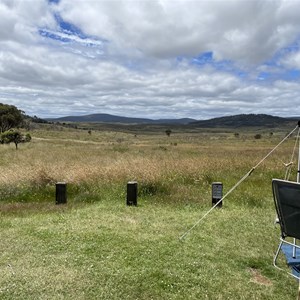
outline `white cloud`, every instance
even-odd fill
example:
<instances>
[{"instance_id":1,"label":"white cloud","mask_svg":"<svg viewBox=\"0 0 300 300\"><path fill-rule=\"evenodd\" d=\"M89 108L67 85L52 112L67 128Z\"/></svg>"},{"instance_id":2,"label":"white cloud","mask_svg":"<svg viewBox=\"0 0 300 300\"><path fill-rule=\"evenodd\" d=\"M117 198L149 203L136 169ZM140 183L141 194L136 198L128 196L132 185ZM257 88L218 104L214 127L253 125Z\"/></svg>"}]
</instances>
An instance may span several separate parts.
<instances>
[{"instance_id":1,"label":"white cloud","mask_svg":"<svg viewBox=\"0 0 300 300\"><path fill-rule=\"evenodd\" d=\"M97 2L91 1L62 0L57 9L65 19L83 29L86 33L102 37L121 47L139 49L146 55L161 58L173 56L188 55L193 56L205 51L213 51L218 59L239 60L248 63L258 63L267 59L282 47L287 46L296 39L299 33L298 29L300 22L296 12L300 10L300 1L248 1L244 0L228 1L185 1L181 0L175 1L166 0L156 1L101 1Z\"/></svg>"},{"instance_id":2,"label":"white cloud","mask_svg":"<svg viewBox=\"0 0 300 300\"><path fill-rule=\"evenodd\" d=\"M27 1L17 0L11 1L7 0L3 0L0 4L0 41L14 41L26 44L32 43L36 38L35 34L39 26L55 27L55 21L51 10L46 1Z\"/></svg>"},{"instance_id":3,"label":"white cloud","mask_svg":"<svg viewBox=\"0 0 300 300\"><path fill-rule=\"evenodd\" d=\"M96 1L62 0L57 4L50 4L45 0L12 1L4 0L0 4L0 102L15 104L29 114L45 117L102 112L130 116L136 116L156 118L193 117L198 119L238 113L265 113L288 116L296 113L299 106L295 103L300 96L299 79L288 81L278 78L282 72L300 67L299 53L281 50L292 45L300 33L300 20L297 15L300 5L299 1L182 1L152 1ZM81 30L87 36L63 29L55 14ZM261 72L276 74L276 80L258 82L257 78ZM213 58L204 62L192 58L204 52L213 52ZM271 66L262 62L272 60L275 53L285 53Z\"/></svg>"},{"instance_id":4,"label":"white cloud","mask_svg":"<svg viewBox=\"0 0 300 300\"><path fill-rule=\"evenodd\" d=\"M295 52L288 55L281 60L281 64L287 68L296 69L300 70L300 50L299 52Z\"/></svg>"}]
</instances>

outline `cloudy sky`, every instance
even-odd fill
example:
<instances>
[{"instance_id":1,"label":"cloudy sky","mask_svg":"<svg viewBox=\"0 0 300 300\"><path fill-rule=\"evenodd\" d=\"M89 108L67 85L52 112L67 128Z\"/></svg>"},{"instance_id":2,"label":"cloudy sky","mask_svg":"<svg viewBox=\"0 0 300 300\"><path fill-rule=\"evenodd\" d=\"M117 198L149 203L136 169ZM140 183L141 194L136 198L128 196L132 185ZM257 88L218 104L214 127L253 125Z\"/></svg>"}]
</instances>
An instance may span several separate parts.
<instances>
[{"instance_id":1,"label":"cloudy sky","mask_svg":"<svg viewBox=\"0 0 300 300\"><path fill-rule=\"evenodd\" d=\"M187 117L201 119L245 113L263 113L281 116L300 116L300 1L292 0L96 0L0 0L0 102L14 105L33 116L48 117L102 113L136 117L161 118L180 118Z\"/></svg>"}]
</instances>

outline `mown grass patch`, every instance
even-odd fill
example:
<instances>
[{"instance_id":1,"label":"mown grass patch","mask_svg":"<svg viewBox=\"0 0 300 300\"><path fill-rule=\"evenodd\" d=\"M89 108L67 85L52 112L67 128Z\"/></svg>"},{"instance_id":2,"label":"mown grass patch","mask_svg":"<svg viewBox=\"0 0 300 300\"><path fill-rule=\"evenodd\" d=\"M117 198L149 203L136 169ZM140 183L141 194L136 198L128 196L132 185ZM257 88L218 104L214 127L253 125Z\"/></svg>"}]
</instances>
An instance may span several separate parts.
<instances>
[{"instance_id":1,"label":"mown grass patch","mask_svg":"<svg viewBox=\"0 0 300 300\"><path fill-rule=\"evenodd\" d=\"M62 298L71 299L97 298L100 294L102 299L184 299L231 299L234 295L234 299L286 299L295 295L296 283L285 275L280 273L271 266L272 253L278 233L273 226L273 210L262 211L258 208L237 210L234 206L216 211L181 242L178 237L205 211L202 207L186 207L155 204L146 201L138 207L127 207L118 200L114 205L108 200L78 207L55 209L46 213L35 212L24 216L1 214L1 234L3 251L1 255L1 298L7 299L39 298L52 299ZM256 283L252 270L264 277L268 284Z\"/></svg>"}]
</instances>

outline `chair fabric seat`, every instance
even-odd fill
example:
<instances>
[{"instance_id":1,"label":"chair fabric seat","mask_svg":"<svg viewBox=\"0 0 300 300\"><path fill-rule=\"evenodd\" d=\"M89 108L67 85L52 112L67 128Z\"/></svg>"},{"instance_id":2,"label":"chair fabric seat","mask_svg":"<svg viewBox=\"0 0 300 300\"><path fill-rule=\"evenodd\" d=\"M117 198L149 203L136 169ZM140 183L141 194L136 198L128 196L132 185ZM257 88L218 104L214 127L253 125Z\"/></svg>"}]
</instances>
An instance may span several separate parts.
<instances>
[{"instance_id":1,"label":"chair fabric seat","mask_svg":"<svg viewBox=\"0 0 300 300\"><path fill-rule=\"evenodd\" d=\"M300 184L295 182L287 181L283 180L273 179L273 189L275 204L283 236L290 236L295 238L300 239Z\"/></svg>"},{"instance_id":2,"label":"chair fabric seat","mask_svg":"<svg viewBox=\"0 0 300 300\"><path fill-rule=\"evenodd\" d=\"M275 267L279 268L276 262L280 251L284 253L288 265L292 270L291 275L296 278L300 280L300 246L296 245L296 240L300 239L300 183L285 180L273 179L272 184L274 202L276 210L281 231L280 243L274 258L273 262ZM286 238L294 238L295 243L286 242Z\"/></svg>"}]
</instances>

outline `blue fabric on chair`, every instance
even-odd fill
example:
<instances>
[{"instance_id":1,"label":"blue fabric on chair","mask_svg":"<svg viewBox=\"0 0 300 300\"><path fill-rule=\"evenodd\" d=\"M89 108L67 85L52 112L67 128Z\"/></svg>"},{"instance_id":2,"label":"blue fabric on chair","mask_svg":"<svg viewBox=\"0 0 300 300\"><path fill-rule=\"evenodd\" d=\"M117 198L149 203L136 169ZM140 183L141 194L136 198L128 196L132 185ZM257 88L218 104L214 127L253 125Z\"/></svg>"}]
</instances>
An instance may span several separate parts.
<instances>
[{"instance_id":1,"label":"blue fabric on chair","mask_svg":"<svg viewBox=\"0 0 300 300\"><path fill-rule=\"evenodd\" d=\"M293 274L298 277L300 277L300 250L298 249L297 249L295 258L293 258L293 246L287 244L283 244L281 248L281 250L285 256L287 264L291 269Z\"/></svg>"}]
</instances>

